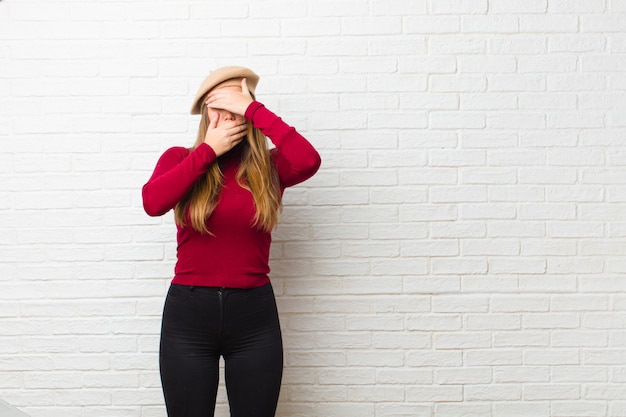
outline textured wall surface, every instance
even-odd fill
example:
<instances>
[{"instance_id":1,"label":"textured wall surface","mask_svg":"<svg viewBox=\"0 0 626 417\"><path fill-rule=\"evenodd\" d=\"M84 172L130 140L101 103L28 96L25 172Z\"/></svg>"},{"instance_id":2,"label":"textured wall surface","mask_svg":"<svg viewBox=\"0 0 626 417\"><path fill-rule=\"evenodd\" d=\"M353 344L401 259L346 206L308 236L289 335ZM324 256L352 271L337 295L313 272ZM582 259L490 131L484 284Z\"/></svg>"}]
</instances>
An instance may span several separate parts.
<instances>
[{"instance_id":1,"label":"textured wall surface","mask_svg":"<svg viewBox=\"0 0 626 417\"><path fill-rule=\"evenodd\" d=\"M309 138L323 156L323 168L312 180L287 191L281 225L276 232L272 255L272 273L284 330L286 366L279 417L626 417L626 36L626 2L622 0L352 0L149 1L3 0L0 4L0 397L35 417L164 417L157 360L161 308L175 260L174 217L150 218L142 211L140 192L160 153L172 145L192 145L199 120L187 113L199 82L213 67L231 64L248 65L261 75L258 98ZM218 416L228 415L222 386Z\"/></svg>"}]
</instances>

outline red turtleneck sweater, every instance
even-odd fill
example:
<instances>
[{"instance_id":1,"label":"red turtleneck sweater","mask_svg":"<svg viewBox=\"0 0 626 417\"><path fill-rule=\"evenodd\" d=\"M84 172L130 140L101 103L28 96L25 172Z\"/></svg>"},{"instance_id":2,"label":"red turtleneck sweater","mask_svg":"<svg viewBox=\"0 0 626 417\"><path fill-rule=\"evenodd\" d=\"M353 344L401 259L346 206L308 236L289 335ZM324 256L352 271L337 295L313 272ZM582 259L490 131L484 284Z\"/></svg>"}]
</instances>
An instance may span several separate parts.
<instances>
[{"instance_id":1,"label":"red turtleneck sweater","mask_svg":"<svg viewBox=\"0 0 626 417\"><path fill-rule=\"evenodd\" d=\"M182 147L171 147L161 156L151 177L142 189L144 210L151 216L160 216L172 209L214 162L220 164L225 179L217 207L207 221L207 226L214 236L199 233L189 226L183 227L177 226L177 262L172 283L184 285L241 288L252 288L261 286L269 282L269 255L271 234L256 228L252 223L256 210L252 194L237 183L236 176L241 156L239 146L218 158L210 146L204 143L192 150ZM317 172L321 162L319 154L303 136L256 100L246 109L245 116L271 140L276 147L270 152L280 180L282 189L299 183L309 178Z\"/></svg>"}]
</instances>

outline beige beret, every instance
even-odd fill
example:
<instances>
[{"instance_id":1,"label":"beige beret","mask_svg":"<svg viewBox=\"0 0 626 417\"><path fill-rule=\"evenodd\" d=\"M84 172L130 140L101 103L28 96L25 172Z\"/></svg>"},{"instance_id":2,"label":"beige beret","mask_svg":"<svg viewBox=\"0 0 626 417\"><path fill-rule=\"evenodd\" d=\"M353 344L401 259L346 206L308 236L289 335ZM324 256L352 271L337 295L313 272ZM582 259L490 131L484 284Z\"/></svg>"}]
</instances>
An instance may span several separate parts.
<instances>
[{"instance_id":1,"label":"beige beret","mask_svg":"<svg viewBox=\"0 0 626 417\"><path fill-rule=\"evenodd\" d=\"M229 85L224 82L235 79L246 78L249 91L254 95L254 92L259 80L259 76L251 70L245 67L237 66L225 66L217 69L211 72L204 80L201 84L195 97L191 109L191 114L200 114L202 105L201 100L208 92L220 84Z\"/></svg>"}]
</instances>

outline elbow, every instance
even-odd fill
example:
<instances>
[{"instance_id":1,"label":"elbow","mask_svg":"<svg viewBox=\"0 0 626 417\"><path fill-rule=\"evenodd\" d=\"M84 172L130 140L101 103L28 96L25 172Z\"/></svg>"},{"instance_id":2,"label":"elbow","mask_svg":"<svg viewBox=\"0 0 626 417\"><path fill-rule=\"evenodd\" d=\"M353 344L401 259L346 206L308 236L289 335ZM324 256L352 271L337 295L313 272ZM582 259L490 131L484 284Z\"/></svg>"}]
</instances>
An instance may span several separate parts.
<instances>
[{"instance_id":1,"label":"elbow","mask_svg":"<svg viewBox=\"0 0 626 417\"><path fill-rule=\"evenodd\" d=\"M163 211L154 200L150 195L148 184L145 184L142 190L142 198L144 211L151 217L157 217L163 215L167 210Z\"/></svg>"},{"instance_id":2,"label":"elbow","mask_svg":"<svg viewBox=\"0 0 626 417\"><path fill-rule=\"evenodd\" d=\"M164 213L149 205L147 205L144 201L144 205L143 205L145 213L152 217L157 217L163 215Z\"/></svg>"},{"instance_id":3,"label":"elbow","mask_svg":"<svg viewBox=\"0 0 626 417\"><path fill-rule=\"evenodd\" d=\"M312 177L319 169L321 165L321 158L318 152L316 152L312 155L308 164L307 171L309 177Z\"/></svg>"},{"instance_id":4,"label":"elbow","mask_svg":"<svg viewBox=\"0 0 626 417\"><path fill-rule=\"evenodd\" d=\"M305 160L301 161L301 163L296 171L292 173L295 180L292 185L305 181L309 179L316 174L319 169L321 165L321 158L317 152L316 152Z\"/></svg>"}]
</instances>

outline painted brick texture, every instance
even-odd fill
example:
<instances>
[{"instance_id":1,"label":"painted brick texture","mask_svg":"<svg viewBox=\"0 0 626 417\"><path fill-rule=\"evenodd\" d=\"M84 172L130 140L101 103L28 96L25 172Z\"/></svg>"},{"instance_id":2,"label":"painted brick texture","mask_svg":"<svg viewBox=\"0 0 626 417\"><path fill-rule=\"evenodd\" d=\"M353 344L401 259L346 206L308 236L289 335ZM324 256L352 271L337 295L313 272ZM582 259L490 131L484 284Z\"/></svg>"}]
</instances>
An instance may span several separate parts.
<instances>
[{"instance_id":1,"label":"painted brick texture","mask_svg":"<svg viewBox=\"0 0 626 417\"><path fill-rule=\"evenodd\" d=\"M285 374L278 415L282 417L614 417L626 415L626 18L626 4L621 0L261 0L239 1L134 0L105 2L4 0L0 4L0 398L36 417L164 417L157 358L161 308L175 259L174 217L150 218L142 210L140 192L160 153L172 145L192 145L199 120L187 113L197 85L212 68L233 64L248 65L262 76L256 95L269 107L302 132L322 153L323 167L313 179L286 192L282 222L274 234L271 265L285 343ZM228 416L225 391L221 386L217 416Z\"/></svg>"}]
</instances>

